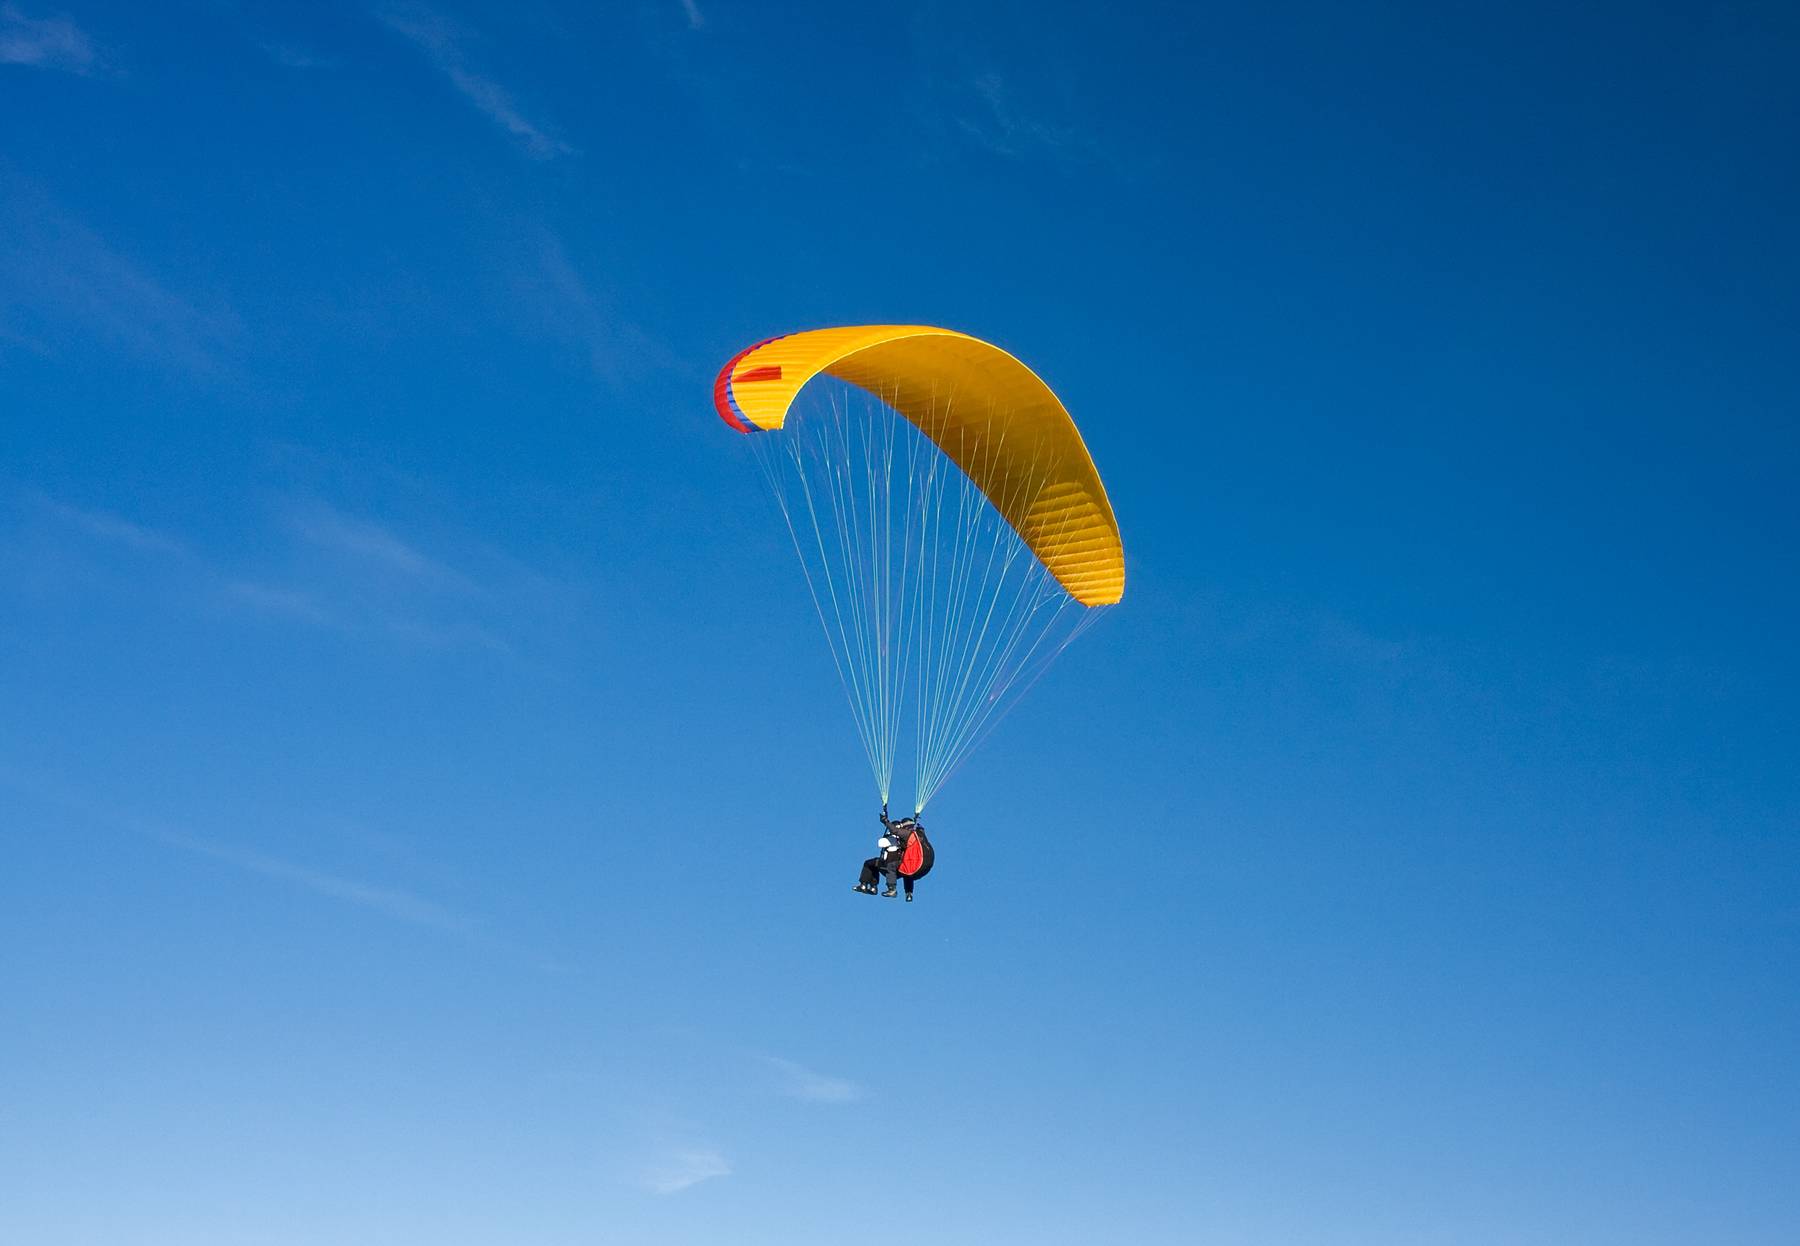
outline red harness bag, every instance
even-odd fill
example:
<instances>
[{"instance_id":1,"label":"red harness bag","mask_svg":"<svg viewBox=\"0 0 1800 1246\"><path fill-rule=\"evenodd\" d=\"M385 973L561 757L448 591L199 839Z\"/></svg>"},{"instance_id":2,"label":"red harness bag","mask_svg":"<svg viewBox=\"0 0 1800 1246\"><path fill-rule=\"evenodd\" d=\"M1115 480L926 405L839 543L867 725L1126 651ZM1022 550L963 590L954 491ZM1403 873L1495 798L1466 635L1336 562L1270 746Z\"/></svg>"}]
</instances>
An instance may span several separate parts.
<instances>
[{"instance_id":1,"label":"red harness bag","mask_svg":"<svg viewBox=\"0 0 1800 1246\"><path fill-rule=\"evenodd\" d=\"M904 877L913 877L922 866L924 859L924 852L921 836L915 831L908 834L904 846L899 868L899 873Z\"/></svg>"}]
</instances>

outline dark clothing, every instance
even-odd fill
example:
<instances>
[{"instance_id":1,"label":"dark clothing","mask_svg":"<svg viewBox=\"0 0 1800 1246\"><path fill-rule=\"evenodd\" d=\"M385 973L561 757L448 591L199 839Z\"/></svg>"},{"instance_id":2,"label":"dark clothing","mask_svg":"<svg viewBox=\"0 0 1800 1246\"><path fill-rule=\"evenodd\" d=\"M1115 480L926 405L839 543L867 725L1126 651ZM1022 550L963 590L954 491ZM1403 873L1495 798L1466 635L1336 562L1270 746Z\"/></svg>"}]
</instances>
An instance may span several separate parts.
<instances>
[{"instance_id":1,"label":"dark clothing","mask_svg":"<svg viewBox=\"0 0 1800 1246\"><path fill-rule=\"evenodd\" d=\"M903 853L904 838L895 833L884 811L881 820L885 829L878 855L865 861L860 876L859 887L872 891L878 878L885 878L889 891L893 890L899 876L899 869Z\"/></svg>"},{"instance_id":2,"label":"dark clothing","mask_svg":"<svg viewBox=\"0 0 1800 1246\"><path fill-rule=\"evenodd\" d=\"M894 886L894 881L898 876L898 853L886 853L863 862L860 878L860 885L867 889L873 889L878 878L885 878L890 889ZM909 890L911 880L908 880Z\"/></svg>"}]
</instances>

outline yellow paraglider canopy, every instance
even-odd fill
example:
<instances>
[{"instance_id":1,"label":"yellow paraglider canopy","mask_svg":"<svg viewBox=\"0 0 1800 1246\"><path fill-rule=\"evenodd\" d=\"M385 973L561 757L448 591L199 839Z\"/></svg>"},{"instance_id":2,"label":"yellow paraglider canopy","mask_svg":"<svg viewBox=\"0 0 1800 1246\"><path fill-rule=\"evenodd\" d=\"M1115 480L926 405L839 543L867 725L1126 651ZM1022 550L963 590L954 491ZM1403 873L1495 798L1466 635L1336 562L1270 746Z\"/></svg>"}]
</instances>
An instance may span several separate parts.
<instances>
[{"instance_id":1,"label":"yellow paraglider canopy","mask_svg":"<svg viewBox=\"0 0 1800 1246\"><path fill-rule=\"evenodd\" d=\"M1024 364L998 347L954 330L914 325L880 325L821 329L778 337L749 348L728 362L715 384L714 397L721 418L742 433L781 430L797 393L820 372L860 387L894 408L951 458L991 502L1068 594L1084 606L1111 605L1122 599L1125 575L1120 530L1095 466L1068 412L1047 385Z\"/></svg>"}]
</instances>

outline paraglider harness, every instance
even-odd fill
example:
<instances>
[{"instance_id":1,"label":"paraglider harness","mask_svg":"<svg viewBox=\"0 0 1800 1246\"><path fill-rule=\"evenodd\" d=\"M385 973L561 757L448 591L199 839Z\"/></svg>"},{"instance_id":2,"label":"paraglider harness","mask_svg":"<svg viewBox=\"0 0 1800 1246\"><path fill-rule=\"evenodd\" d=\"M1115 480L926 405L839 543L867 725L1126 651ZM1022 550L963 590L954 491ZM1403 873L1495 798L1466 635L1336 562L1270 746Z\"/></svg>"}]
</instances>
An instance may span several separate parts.
<instances>
[{"instance_id":1,"label":"paraglider harness","mask_svg":"<svg viewBox=\"0 0 1800 1246\"><path fill-rule=\"evenodd\" d=\"M935 864L935 852L922 826L914 816L890 821L885 805L881 814L881 821L891 834L898 837L901 844L901 856L898 869L899 876L907 882L907 891L911 892L911 884L929 873Z\"/></svg>"}]
</instances>

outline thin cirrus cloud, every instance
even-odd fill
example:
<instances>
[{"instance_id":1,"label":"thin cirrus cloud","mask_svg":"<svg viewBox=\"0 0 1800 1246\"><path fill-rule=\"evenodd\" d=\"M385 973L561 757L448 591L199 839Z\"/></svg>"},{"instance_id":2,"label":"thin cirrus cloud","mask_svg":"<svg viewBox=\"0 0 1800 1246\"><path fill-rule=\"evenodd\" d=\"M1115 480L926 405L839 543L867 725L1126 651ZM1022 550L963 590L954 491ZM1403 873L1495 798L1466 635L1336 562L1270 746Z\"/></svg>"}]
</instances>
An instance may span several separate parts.
<instances>
[{"instance_id":1,"label":"thin cirrus cloud","mask_svg":"<svg viewBox=\"0 0 1800 1246\"><path fill-rule=\"evenodd\" d=\"M917 73L917 131L1014 162L1072 168L1096 164L1117 165L1124 149L1115 135L1105 139L1093 130L1093 112L1081 98L1079 49L1037 45L1013 48L1004 60L995 60L998 49L970 29L962 7L926 2L915 21L913 47ZM939 158L935 150L926 159Z\"/></svg>"},{"instance_id":2,"label":"thin cirrus cloud","mask_svg":"<svg viewBox=\"0 0 1800 1246\"><path fill-rule=\"evenodd\" d=\"M919 117L924 131L956 139L960 144L1010 161L1072 168L1102 161L1105 150L1096 135L1076 118L1072 103L1058 91L1048 91L1025 76L953 57L940 64L927 61L921 82Z\"/></svg>"},{"instance_id":3,"label":"thin cirrus cloud","mask_svg":"<svg viewBox=\"0 0 1800 1246\"><path fill-rule=\"evenodd\" d=\"M394 577L459 588L471 586L466 577L424 554L382 525L350 516L320 501L295 506L288 515L288 529L305 543L363 565L391 581ZM231 591L262 605L293 605L291 598L281 603L258 591L254 581L234 578L213 567L186 542L170 534L110 512L76 506L30 488L21 495L23 502L61 527L97 542L122 547L140 554L167 556L201 567Z\"/></svg>"},{"instance_id":4,"label":"thin cirrus cloud","mask_svg":"<svg viewBox=\"0 0 1800 1246\"><path fill-rule=\"evenodd\" d=\"M447 932L470 934L475 923L452 911L403 889L385 887L297 864L255 850L189 834L107 805L87 793L38 775L16 771L0 761L0 789L10 789L43 804L180 851L222 863L320 895L360 907L397 921Z\"/></svg>"},{"instance_id":5,"label":"thin cirrus cloud","mask_svg":"<svg viewBox=\"0 0 1800 1246\"><path fill-rule=\"evenodd\" d=\"M733 1170L729 1160L715 1146L703 1145L671 1145L658 1148L636 1174L636 1182L642 1189L659 1196L672 1195L709 1180L729 1176Z\"/></svg>"},{"instance_id":6,"label":"thin cirrus cloud","mask_svg":"<svg viewBox=\"0 0 1800 1246\"><path fill-rule=\"evenodd\" d=\"M366 564L384 574L395 574L420 582L448 588L469 589L473 585L464 575L429 557L383 526L347 515L321 501L293 508L288 517L289 529L310 544Z\"/></svg>"},{"instance_id":7,"label":"thin cirrus cloud","mask_svg":"<svg viewBox=\"0 0 1800 1246\"><path fill-rule=\"evenodd\" d=\"M557 587L497 552L487 551L483 567L500 578L494 590L419 549L383 525L344 513L318 500L292 504L284 519L290 542L284 556L275 545L247 564L227 565L176 536L110 512L78 507L29 488L19 495L22 515L38 517L38 557L60 565L77 556L82 544L125 552L131 562L113 567L118 576L157 575L211 605L350 635L384 635L416 649L432 651L479 650L511 658L521 656L505 634L524 601L546 601Z\"/></svg>"},{"instance_id":8,"label":"thin cirrus cloud","mask_svg":"<svg viewBox=\"0 0 1800 1246\"><path fill-rule=\"evenodd\" d=\"M285 68L296 70L330 69L338 67L341 63L338 58L317 53L299 44L276 41L261 41L257 44L273 61Z\"/></svg>"},{"instance_id":9,"label":"thin cirrus cloud","mask_svg":"<svg viewBox=\"0 0 1800 1246\"><path fill-rule=\"evenodd\" d=\"M67 353L70 341L89 339L149 362L204 376L218 376L228 347L239 332L236 318L228 308L204 309L166 288L142 266L110 245L103 237L59 208L39 185L0 166L0 285L9 295L0 305L0 343L9 342L51 359Z\"/></svg>"},{"instance_id":10,"label":"thin cirrus cloud","mask_svg":"<svg viewBox=\"0 0 1800 1246\"><path fill-rule=\"evenodd\" d=\"M657 1131L643 1159L627 1172L630 1182L652 1195L670 1196L734 1172L732 1163L719 1147L692 1128L666 1125ZM863 1088L846 1079L824 1074L794 1060L765 1054L754 1057L775 1075L779 1092L790 1098L813 1104L845 1104L864 1098Z\"/></svg>"},{"instance_id":11,"label":"thin cirrus cloud","mask_svg":"<svg viewBox=\"0 0 1800 1246\"><path fill-rule=\"evenodd\" d=\"M0 798L11 795L25 798L30 804L75 817L75 827L85 825L131 836L204 862L215 863L304 895L363 910L376 917L443 935L541 973L567 974L571 965L493 931L486 918L437 903L406 887L390 886L306 865L239 843L193 833L131 809L122 808L78 786L71 786L48 774L15 768L0 756ZM361 846L377 846L390 858L396 848L412 847L410 838L359 827Z\"/></svg>"},{"instance_id":12,"label":"thin cirrus cloud","mask_svg":"<svg viewBox=\"0 0 1800 1246\"><path fill-rule=\"evenodd\" d=\"M559 236L548 228L523 231L523 249L509 255L503 287L509 312L528 330L562 342L603 381L616 384L645 369L668 369L679 365L674 352L621 312L606 292L587 279Z\"/></svg>"},{"instance_id":13,"label":"thin cirrus cloud","mask_svg":"<svg viewBox=\"0 0 1800 1246\"><path fill-rule=\"evenodd\" d=\"M1057 160L1079 160L1090 153L1094 145L1091 136L1076 126L1057 124L1031 113L1021 101L1015 87L997 72L990 70L980 73L965 85L963 99L969 106L956 110L956 126L973 142L998 155L1019 159L1040 155Z\"/></svg>"},{"instance_id":14,"label":"thin cirrus cloud","mask_svg":"<svg viewBox=\"0 0 1800 1246\"><path fill-rule=\"evenodd\" d=\"M88 35L66 17L31 17L14 4L0 4L0 63L86 74L92 71L96 61L95 51Z\"/></svg>"},{"instance_id":15,"label":"thin cirrus cloud","mask_svg":"<svg viewBox=\"0 0 1800 1246\"><path fill-rule=\"evenodd\" d=\"M782 1092L792 1098L811 1103L850 1103L864 1097L864 1089L847 1079L820 1073L795 1061L773 1056L762 1056L763 1062L778 1075Z\"/></svg>"},{"instance_id":16,"label":"thin cirrus cloud","mask_svg":"<svg viewBox=\"0 0 1800 1246\"><path fill-rule=\"evenodd\" d=\"M295 541L291 566L278 583L265 578L237 580L228 590L236 601L265 613L351 632L377 631L424 650L478 649L509 657L520 656L501 631L514 619L522 599L543 588L529 572L492 553L487 558L488 569L501 577L501 587L486 584L431 555L379 523L345 513L320 500L290 504L283 523Z\"/></svg>"},{"instance_id":17,"label":"thin cirrus cloud","mask_svg":"<svg viewBox=\"0 0 1800 1246\"><path fill-rule=\"evenodd\" d=\"M420 48L466 100L518 140L528 154L540 160L573 153L575 149L523 114L508 91L499 84L469 68L464 47L468 37L464 29L443 15L421 4L384 7L376 15L385 25Z\"/></svg>"},{"instance_id":18,"label":"thin cirrus cloud","mask_svg":"<svg viewBox=\"0 0 1800 1246\"><path fill-rule=\"evenodd\" d=\"M39 491L33 490L26 492L25 499L51 518L98 541L121 545L141 553L165 555L189 560L194 556L185 543L170 535L111 513L80 508L57 500Z\"/></svg>"},{"instance_id":19,"label":"thin cirrus cloud","mask_svg":"<svg viewBox=\"0 0 1800 1246\"><path fill-rule=\"evenodd\" d=\"M224 592L229 599L259 613L284 617L320 627L341 627L343 622L320 602L315 594L299 589L264 583L253 580L235 579L224 584Z\"/></svg>"},{"instance_id":20,"label":"thin cirrus cloud","mask_svg":"<svg viewBox=\"0 0 1800 1246\"><path fill-rule=\"evenodd\" d=\"M705 19L695 0L680 0L681 8L690 30L701 30L705 24Z\"/></svg>"},{"instance_id":21,"label":"thin cirrus cloud","mask_svg":"<svg viewBox=\"0 0 1800 1246\"><path fill-rule=\"evenodd\" d=\"M465 933L471 926L467 920L430 901L400 889L383 887L306 867L257 852L173 832L157 830L153 837L165 844L298 887L302 889L372 911L390 919L442 931Z\"/></svg>"}]
</instances>

